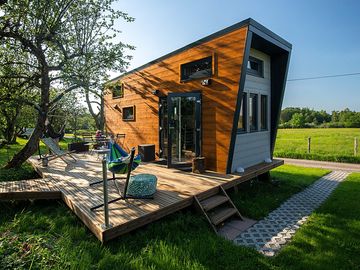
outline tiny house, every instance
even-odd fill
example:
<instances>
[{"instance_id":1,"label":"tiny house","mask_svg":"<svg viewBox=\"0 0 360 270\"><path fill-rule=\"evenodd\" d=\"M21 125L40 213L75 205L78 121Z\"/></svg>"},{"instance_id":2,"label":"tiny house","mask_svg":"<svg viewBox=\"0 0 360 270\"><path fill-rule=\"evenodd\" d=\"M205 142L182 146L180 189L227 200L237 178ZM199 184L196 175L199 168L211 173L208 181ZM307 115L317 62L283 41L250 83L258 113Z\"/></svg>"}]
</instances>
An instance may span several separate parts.
<instances>
[{"instance_id":1,"label":"tiny house","mask_svg":"<svg viewBox=\"0 0 360 270\"><path fill-rule=\"evenodd\" d=\"M247 19L199 40L111 80L107 85L107 93L104 98L106 128L108 132L115 134L124 134L120 143L127 149L142 144L154 144L157 158L166 162L169 167L183 166L190 163L194 157L205 157L207 169L223 173L233 173L263 162L271 162L276 138L277 129L284 92L292 45L252 19Z\"/></svg>"}]
</instances>

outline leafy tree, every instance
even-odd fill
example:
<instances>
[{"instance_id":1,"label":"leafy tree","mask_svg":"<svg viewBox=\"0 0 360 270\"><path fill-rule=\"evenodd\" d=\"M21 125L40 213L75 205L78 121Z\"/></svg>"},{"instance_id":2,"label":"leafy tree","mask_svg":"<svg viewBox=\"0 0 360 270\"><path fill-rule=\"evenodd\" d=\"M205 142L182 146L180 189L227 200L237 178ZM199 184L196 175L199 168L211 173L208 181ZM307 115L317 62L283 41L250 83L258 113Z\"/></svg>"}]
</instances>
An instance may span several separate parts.
<instances>
[{"instance_id":1,"label":"leafy tree","mask_svg":"<svg viewBox=\"0 0 360 270\"><path fill-rule=\"evenodd\" d=\"M305 126L305 118L303 114L301 113L295 113L294 115L293 113L292 119L291 117L290 123L293 128L301 128Z\"/></svg>"},{"instance_id":2,"label":"leafy tree","mask_svg":"<svg viewBox=\"0 0 360 270\"><path fill-rule=\"evenodd\" d=\"M0 66L18 67L9 75L0 74L0 80L18 79L24 90L37 92L37 100L31 99L18 98L21 102L32 105L37 111L37 118L34 132L22 150L16 154L6 166L7 168L19 166L35 152L40 138L45 128L45 124L50 112L61 98L68 93L80 88L90 90L98 87L95 81L96 75L107 69L115 59L125 66L128 59L125 55L125 50L130 47L120 42L114 45L112 39L117 31L114 27L114 21L121 18L127 21L131 21L127 14L113 10L112 5L116 0L68 0L46 1L9 0L0 6L0 36L2 43L0 54ZM49 96L52 87L57 91L54 97ZM113 46L117 48L113 50L107 50ZM0 97L0 99L5 99L6 95Z\"/></svg>"},{"instance_id":3,"label":"leafy tree","mask_svg":"<svg viewBox=\"0 0 360 270\"><path fill-rule=\"evenodd\" d=\"M339 121L339 113L336 111L332 111L331 118L331 122L333 122L334 123Z\"/></svg>"},{"instance_id":4,"label":"leafy tree","mask_svg":"<svg viewBox=\"0 0 360 270\"><path fill-rule=\"evenodd\" d=\"M16 142L16 135L18 135L29 121L33 120L32 118L33 114L31 109L25 106L26 102L22 102L19 98L30 98L34 96L34 93L24 91L25 89L21 83L21 79L17 78L10 78L12 75L14 69L20 71L19 68L8 65L2 65L0 68L0 73L3 77L1 78L8 77L7 79L0 79L0 94L3 98L0 99L0 134L7 142L11 144ZM0 46L0 51L4 51L4 46ZM26 70L21 70L22 74L26 74ZM11 58L11 53L6 57ZM26 111L28 113L23 113Z\"/></svg>"},{"instance_id":5,"label":"leafy tree","mask_svg":"<svg viewBox=\"0 0 360 270\"><path fill-rule=\"evenodd\" d=\"M282 110L281 115L281 120L280 128L297 127L333 127L337 128L344 127L360 127L360 112L351 111L347 108L341 111L334 111L330 114L323 110L317 111L312 109L306 108L294 108L290 107ZM298 115L301 114L302 116Z\"/></svg>"},{"instance_id":6,"label":"leafy tree","mask_svg":"<svg viewBox=\"0 0 360 270\"><path fill-rule=\"evenodd\" d=\"M300 113L302 109L298 108L289 107L284 109L281 112L280 118L281 122L281 123L285 123L290 121L294 113Z\"/></svg>"}]
</instances>

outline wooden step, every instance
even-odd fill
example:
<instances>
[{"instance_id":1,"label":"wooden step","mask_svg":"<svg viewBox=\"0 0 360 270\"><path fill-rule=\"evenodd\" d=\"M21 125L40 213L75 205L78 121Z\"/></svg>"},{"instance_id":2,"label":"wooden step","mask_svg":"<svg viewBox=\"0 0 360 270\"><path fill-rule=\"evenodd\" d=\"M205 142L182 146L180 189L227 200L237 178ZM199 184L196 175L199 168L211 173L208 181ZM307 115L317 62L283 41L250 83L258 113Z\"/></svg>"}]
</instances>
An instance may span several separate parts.
<instances>
[{"instance_id":1,"label":"wooden step","mask_svg":"<svg viewBox=\"0 0 360 270\"><path fill-rule=\"evenodd\" d=\"M201 204L204 210L207 211L212 209L228 201L229 201L227 197L222 195L215 195L213 196L202 201L201 200Z\"/></svg>"},{"instance_id":2,"label":"wooden step","mask_svg":"<svg viewBox=\"0 0 360 270\"><path fill-rule=\"evenodd\" d=\"M234 208L226 207L228 208L222 208L218 210L217 210L210 214L210 219L212 223L216 226L230 217L236 214L237 214L237 210Z\"/></svg>"}]
</instances>

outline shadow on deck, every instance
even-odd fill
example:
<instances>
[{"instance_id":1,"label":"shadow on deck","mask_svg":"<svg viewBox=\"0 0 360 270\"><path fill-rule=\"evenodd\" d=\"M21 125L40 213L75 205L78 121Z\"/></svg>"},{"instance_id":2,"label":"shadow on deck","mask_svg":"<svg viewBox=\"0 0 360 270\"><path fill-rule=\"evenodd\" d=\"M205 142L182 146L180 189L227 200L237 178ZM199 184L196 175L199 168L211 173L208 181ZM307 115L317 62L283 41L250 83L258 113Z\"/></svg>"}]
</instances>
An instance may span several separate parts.
<instances>
[{"instance_id":1,"label":"shadow on deck","mask_svg":"<svg viewBox=\"0 0 360 270\"><path fill-rule=\"evenodd\" d=\"M195 174L174 169L170 169L156 163L142 163L132 174L149 173L156 175L158 179L157 191L153 199L131 199L121 200L109 205L110 222L112 227L104 230L101 225L105 222L102 208L96 211L90 211L91 206L103 203L102 184L89 187L90 183L97 181L102 177L102 169L100 161L93 156L85 154L76 154L78 162L68 165L59 159L51 162L48 167L42 167L34 156L28 160L43 178L39 179L0 183L0 200L39 199L62 199L68 206L96 236L100 241L104 242L187 207L193 204L194 196L201 199L209 197L219 192L220 185L225 189L230 188L255 177L283 164L283 160L275 160L271 163L262 163L249 168L242 174L221 174L209 171L203 174ZM109 199L119 197L114 184L109 181Z\"/></svg>"}]
</instances>

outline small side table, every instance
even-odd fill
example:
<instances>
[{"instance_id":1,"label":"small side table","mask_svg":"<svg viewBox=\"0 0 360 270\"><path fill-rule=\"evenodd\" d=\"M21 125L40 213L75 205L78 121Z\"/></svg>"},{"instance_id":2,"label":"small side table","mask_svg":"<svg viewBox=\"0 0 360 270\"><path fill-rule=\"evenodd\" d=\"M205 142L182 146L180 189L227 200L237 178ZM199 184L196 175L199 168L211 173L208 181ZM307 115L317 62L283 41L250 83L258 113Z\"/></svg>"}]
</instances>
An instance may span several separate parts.
<instances>
[{"instance_id":1,"label":"small side table","mask_svg":"<svg viewBox=\"0 0 360 270\"><path fill-rule=\"evenodd\" d=\"M141 158L141 161L145 162L154 161L155 159L155 144L141 144L139 145L138 146L138 152Z\"/></svg>"},{"instance_id":2,"label":"small side table","mask_svg":"<svg viewBox=\"0 0 360 270\"><path fill-rule=\"evenodd\" d=\"M193 157L192 166L192 171L193 173L197 173L201 174L205 172L205 157L195 157L194 159Z\"/></svg>"}]
</instances>

